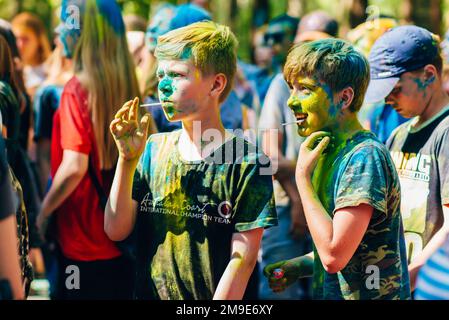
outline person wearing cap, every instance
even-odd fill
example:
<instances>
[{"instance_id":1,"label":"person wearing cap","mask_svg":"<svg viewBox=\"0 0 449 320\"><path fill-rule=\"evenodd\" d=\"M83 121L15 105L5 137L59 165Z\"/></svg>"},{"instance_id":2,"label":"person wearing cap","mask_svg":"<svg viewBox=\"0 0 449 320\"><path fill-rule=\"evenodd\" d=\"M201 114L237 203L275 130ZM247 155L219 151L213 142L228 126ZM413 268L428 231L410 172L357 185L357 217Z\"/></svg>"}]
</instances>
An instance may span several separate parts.
<instances>
[{"instance_id":1,"label":"person wearing cap","mask_svg":"<svg viewBox=\"0 0 449 320\"><path fill-rule=\"evenodd\" d=\"M390 151L400 178L401 186L401 212L403 217L411 284L413 289L418 270L428 258L444 241L447 228L449 205L449 98L442 86L442 59L440 53L438 38L427 30L416 26L400 26L390 30L377 40L373 47L369 58L371 70L371 80L366 97L365 102L375 102L383 99L403 116L412 119L398 127L391 135L386 144Z\"/></svg>"},{"instance_id":2,"label":"person wearing cap","mask_svg":"<svg viewBox=\"0 0 449 320\"><path fill-rule=\"evenodd\" d=\"M371 132L364 130L357 118L369 80L369 67L367 59L347 42L339 39L324 39L298 45L290 51L284 71L284 75L291 89L291 96L287 104L295 115L298 134L307 138L301 145L295 172L296 186L301 197L304 212L314 245L313 253L273 264L265 268L265 274L273 291L280 292L300 278L313 275L313 299L343 300L410 299L410 292L404 239L400 209L400 193L399 180L392 160L386 147Z\"/></svg>"},{"instance_id":3,"label":"person wearing cap","mask_svg":"<svg viewBox=\"0 0 449 320\"><path fill-rule=\"evenodd\" d=\"M385 104L383 100L378 102L369 104L364 104L358 114L359 119L363 126L373 132L384 144L393 131L401 124L408 120L399 114L389 104ZM375 20L369 20L359 25L354 29L350 31L347 35L348 40L352 42L356 48L368 58L372 47L377 39L387 31L392 28L398 26L397 20L386 16L382 16Z\"/></svg>"}]
</instances>

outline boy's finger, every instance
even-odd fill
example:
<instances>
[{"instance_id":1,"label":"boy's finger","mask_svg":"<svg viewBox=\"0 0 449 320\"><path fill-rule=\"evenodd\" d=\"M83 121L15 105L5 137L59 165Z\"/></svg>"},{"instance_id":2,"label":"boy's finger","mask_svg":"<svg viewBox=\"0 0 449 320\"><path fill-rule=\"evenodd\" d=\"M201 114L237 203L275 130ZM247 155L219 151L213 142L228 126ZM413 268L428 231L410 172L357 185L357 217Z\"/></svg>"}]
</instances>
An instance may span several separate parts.
<instances>
[{"instance_id":1,"label":"boy's finger","mask_svg":"<svg viewBox=\"0 0 449 320\"><path fill-rule=\"evenodd\" d=\"M121 121L121 119L114 119L110 124L110 130L114 135L117 131L117 126Z\"/></svg>"},{"instance_id":2,"label":"boy's finger","mask_svg":"<svg viewBox=\"0 0 449 320\"><path fill-rule=\"evenodd\" d=\"M150 121L150 117L148 113L146 113L142 118L140 122L140 132L143 134L141 135L147 137L148 135L149 125Z\"/></svg>"},{"instance_id":3,"label":"boy's finger","mask_svg":"<svg viewBox=\"0 0 449 320\"><path fill-rule=\"evenodd\" d=\"M132 107L131 105L130 111L128 115L128 120L131 121L137 121L138 108L139 102L139 98L137 97L136 96L132 102Z\"/></svg>"},{"instance_id":4,"label":"boy's finger","mask_svg":"<svg viewBox=\"0 0 449 320\"><path fill-rule=\"evenodd\" d=\"M119 109L120 110L116 113L115 118L117 119L121 118L129 109L130 105L131 107L132 100L131 100L127 102Z\"/></svg>"},{"instance_id":5,"label":"boy's finger","mask_svg":"<svg viewBox=\"0 0 449 320\"><path fill-rule=\"evenodd\" d=\"M330 141L330 138L326 136L320 141L316 147L315 146L314 152L318 152L316 153L321 154L325 149L328 145Z\"/></svg>"},{"instance_id":6,"label":"boy's finger","mask_svg":"<svg viewBox=\"0 0 449 320\"><path fill-rule=\"evenodd\" d=\"M313 150L314 149L317 142L317 140L322 139L327 136L329 136L329 133L324 131L319 131L312 133L304 142L306 147L311 150Z\"/></svg>"}]
</instances>

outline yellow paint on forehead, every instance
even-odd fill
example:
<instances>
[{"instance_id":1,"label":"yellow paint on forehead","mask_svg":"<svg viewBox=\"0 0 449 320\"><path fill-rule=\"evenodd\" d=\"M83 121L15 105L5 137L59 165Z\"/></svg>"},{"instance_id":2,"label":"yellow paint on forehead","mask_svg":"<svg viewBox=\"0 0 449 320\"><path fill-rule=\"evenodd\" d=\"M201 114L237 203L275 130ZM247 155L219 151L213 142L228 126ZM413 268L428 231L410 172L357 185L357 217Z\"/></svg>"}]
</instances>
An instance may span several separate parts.
<instances>
[{"instance_id":1,"label":"yellow paint on forehead","mask_svg":"<svg viewBox=\"0 0 449 320\"><path fill-rule=\"evenodd\" d=\"M194 76L195 80L199 80L201 77L201 76L200 72L198 68L196 68L195 71Z\"/></svg>"}]
</instances>

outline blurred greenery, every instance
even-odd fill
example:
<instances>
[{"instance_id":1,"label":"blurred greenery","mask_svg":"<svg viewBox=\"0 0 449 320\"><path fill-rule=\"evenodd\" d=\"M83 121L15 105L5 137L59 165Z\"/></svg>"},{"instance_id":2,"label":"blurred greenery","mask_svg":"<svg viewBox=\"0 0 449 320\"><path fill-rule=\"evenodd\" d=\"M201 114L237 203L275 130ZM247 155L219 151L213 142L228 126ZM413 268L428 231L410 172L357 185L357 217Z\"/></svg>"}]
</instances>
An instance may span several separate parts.
<instances>
[{"instance_id":1,"label":"blurred greenery","mask_svg":"<svg viewBox=\"0 0 449 320\"><path fill-rule=\"evenodd\" d=\"M210 0L210 10L215 21L229 25L239 37L239 56L244 60L250 60L251 37L254 25L287 12L292 15L299 16L316 9L323 9L336 17L342 25L341 31L343 36L350 27L350 7L355 3L363 3L378 6L381 13L397 17L406 22L414 22L440 34L444 33L448 24L446 22L449 18L449 0L372 0L366 1L358 0L233 0ZM0 0L0 18L10 20L18 13L24 11L32 12L40 16L45 23L50 37L54 27L58 22L60 0ZM158 3L169 2L176 4L185 3L187 0L117 0L122 8L124 14L135 14L147 19L151 16L151 11ZM365 18L366 14L362 10L359 20ZM407 17L407 9L412 7Z\"/></svg>"}]
</instances>

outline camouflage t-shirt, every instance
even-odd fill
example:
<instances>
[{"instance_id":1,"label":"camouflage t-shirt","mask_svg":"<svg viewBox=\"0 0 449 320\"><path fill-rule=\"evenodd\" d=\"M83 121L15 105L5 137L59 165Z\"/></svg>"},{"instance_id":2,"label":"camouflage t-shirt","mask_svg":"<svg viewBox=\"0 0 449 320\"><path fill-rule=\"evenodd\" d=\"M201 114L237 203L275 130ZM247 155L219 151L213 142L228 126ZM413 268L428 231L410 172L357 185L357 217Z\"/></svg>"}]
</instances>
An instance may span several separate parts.
<instances>
[{"instance_id":1,"label":"camouflage t-shirt","mask_svg":"<svg viewBox=\"0 0 449 320\"><path fill-rule=\"evenodd\" d=\"M133 199L139 203L136 223L137 239L137 274L136 295L138 299L170 299L174 300L195 299L212 299L216 288L230 260L232 233L277 225L277 217L274 204L271 170L269 170L269 159L257 151L254 146L240 138L234 137L230 139L203 161L188 162L179 155L178 142L181 130L172 132L152 135L149 139L136 171L133 184Z\"/></svg>"},{"instance_id":2,"label":"camouflage t-shirt","mask_svg":"<svg viewBox=\"0 0 449 320\"><path fill-rule=\"evenodd\" d=\"M373 299L410 299L409 279L407 267L405 244L400 209L400 189L399 180L392 161L386 148L371 132L361 131L348 140L335 157L321 157L314 174L313 181L315 189L326 210L332 218L337 209L367 204L373 207L374 211L366 232L353 256L345 267L341 271L334 274L326 273L315 249L315 256L313 290L315 299L360 299L364 300Z\"/></svg>"}]
</instances>

